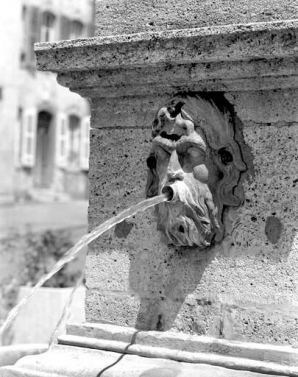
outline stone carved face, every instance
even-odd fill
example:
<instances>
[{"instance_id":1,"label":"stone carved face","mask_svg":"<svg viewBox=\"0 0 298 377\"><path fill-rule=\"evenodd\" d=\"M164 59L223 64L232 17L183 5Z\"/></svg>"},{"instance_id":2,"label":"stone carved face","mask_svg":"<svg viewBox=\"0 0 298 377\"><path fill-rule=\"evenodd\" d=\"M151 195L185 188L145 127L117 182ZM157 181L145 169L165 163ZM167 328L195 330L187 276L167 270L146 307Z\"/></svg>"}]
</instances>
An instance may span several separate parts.
<instances>
[{"instance_id":1,"label":"stone carved face","mask_svg":"<svg viewBox=\"0 0 298 377\"><path fill-rule=\"evenodd\" d=\"M169 243L178 246L196 246L203 249L222 239L224 234L222 219L223 209L228 206L238 206L242 200L241 194L237 188L241 172L246 170L235 135L233 120L230 113L226 108L220 109L210 100L197 96L190 96L182 99L177 97L167 106L161 108L155 118L152 129L154 138L150 155L147 160L148 174L146 193L146 197L152 197L162 193L167 193L172 200L159 204L156 208L158 227L165 235Z\"/></svg>"}]
</instances>

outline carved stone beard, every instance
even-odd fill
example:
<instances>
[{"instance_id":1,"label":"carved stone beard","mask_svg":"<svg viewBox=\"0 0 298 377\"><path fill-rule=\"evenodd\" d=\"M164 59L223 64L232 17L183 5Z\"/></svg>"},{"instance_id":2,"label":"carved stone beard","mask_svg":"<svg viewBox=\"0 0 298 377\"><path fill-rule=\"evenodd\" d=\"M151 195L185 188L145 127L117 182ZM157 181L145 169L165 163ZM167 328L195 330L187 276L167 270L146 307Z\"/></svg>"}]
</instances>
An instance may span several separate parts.
<instances>
[{"instance_id":1,"label":"carved stone beard","mask_svg":"<svg viewBox=\"0 0 298 377\"><path fill-rule=\"evenodd\" d=\"M198 183L193 184L190 180L186 184L180 180L171 185L176 193L175 201L162 203L158 205L156 211L158 223L158 229L165 233L171 243L177 246L197 246L200 248L205 248L211 245L213 239L216 233L221 233L222 229L217 220L217 210L214 205L211 194L206 184L200 184L201 187L198 190Z\"/></svg>"}]
</instances>

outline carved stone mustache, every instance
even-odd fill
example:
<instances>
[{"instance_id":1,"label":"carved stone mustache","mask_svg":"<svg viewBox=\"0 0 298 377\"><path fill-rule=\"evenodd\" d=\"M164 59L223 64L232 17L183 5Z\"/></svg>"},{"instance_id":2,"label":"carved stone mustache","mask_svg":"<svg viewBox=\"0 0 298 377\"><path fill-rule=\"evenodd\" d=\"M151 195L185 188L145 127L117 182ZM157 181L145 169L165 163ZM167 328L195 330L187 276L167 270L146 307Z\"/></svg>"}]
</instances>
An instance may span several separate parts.
<instances>
[{"instance_id":1,"label":"carved stone mustache","mask_svg":"<svg viewBox=\"0 0 298 377\"><path fill-rule=\"evenodd\" d=\"M199 190L191 189L182 181L177 181L173 183L164 185L161 191L168 196L168 202L163 203L158 206L157 212L159 227L167 236L172 243L177 246L197 246L204 248L210 246L214 233L211 217L215 216L212 208L211 201L206 200L206 195Z\"/></svg>"}]
</instances>

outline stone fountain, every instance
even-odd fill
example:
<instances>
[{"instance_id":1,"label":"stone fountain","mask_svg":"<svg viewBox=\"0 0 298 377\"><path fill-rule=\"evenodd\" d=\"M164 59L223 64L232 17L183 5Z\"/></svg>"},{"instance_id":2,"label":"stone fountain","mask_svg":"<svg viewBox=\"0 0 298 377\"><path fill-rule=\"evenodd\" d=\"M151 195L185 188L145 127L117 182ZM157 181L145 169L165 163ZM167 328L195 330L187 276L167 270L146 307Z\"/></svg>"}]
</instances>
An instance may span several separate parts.
<instances>
[{"instance_id":1,"label":"stone fountain","mask_svg":"<svg viewBox=\"0 0 298 377\"><path fill-rule=\"evenodd\" d=\"M169 201L118 225L90 246L86 262L86 324L68 324L68 334L59 338L59 343L42 355L23 358L14 366L1 369L1 376L79 376L83 377L108 376L257 376L261 373L271 375L298 376L298 302L297 298L298 230L297 224L298 144L298 20L298 9L286 10L280 2L258 1L231 7L231 2L220 2L215 9L213 3L167 0L138 1L114 0L97 0L97 38L40 44L35 48L39 70L57 72L59 83L90 99L92 111L91 124L89 229L144 198L166 192Z\"/></svg>"}]
</instances>

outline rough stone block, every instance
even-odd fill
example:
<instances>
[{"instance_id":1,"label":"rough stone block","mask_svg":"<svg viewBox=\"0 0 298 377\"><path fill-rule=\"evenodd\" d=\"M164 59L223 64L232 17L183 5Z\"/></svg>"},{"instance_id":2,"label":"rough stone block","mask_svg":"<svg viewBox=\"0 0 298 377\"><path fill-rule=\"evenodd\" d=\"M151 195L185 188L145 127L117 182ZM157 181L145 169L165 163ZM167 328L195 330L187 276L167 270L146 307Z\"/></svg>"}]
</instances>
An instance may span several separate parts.
<instances>
[{"instance_id":1,"label":"rough stone block","mask_svg":"<svg viewBox=\"0 0 298 377\"><path fill-rule=\"evenodd\" d=\"M296 161L298 138L298 127L291 119L296 119L295 105L287 100L292 91L270 91L244 94L236 92L226 97L234 104L237 114L243 122L243 131L245 142L244 158L248 169L244 183L246 203L237 210L231 210L225 214L227 233L223 243L207 251L187 250L183 251L167 246L157 230L152 209L136 216L106 233L91 245L87 259L87 285L99 292L87 298L87 315L91 320L130 324L139 328L167 329L197 334L204 334L238 340L267 341L270 327L280 331L276 322L269 326L265 320L258 333L250 332L239 318L244 313L253 312L257 306L264 313L270 313L283 307L292 308L296 305L297 275L296 207L297 197L295 186L298 173ZM91 207L89 215L91 228L107 218L143 198L146 179L146 160L150 146L150 131L146 129L130 128L129 123L137 127L137 116L145 104L144 100L135 102L136 114L131 119L125 98L114 121L116 125L123 119L124 129L104 128L105 121L97 124L101 129L92 130L92 150L96 151L92 156L90 173L91 185ZM118 306L119 313L114 309L117 305L104 305L105 310L100 309L97 296L104 293L123 300L123 294L139 296L138 305L131 299ZM279 337L277 342L292 343L297 333L286 313L281 311L279 320L294 331L292 337ZM99 104L94 107L94 115L99 117ZM106 112L112 117L112 100ZM251 110L251 121L245 109L245 103ZM274 124L262 122L267 119L276 120ZM108 155L114 156L109 160L102 157ZM269 117L275 108L277 115Z\"/></svg>"},{"instance_id":2,"label":"rough stone block","mask_svg":"<svg viewBox=\"0 0 298 377\"><path fill-rule=\"evenodd\" d=\"M86 319L88 322L92 322L111 323L119 325L128 326L135 326L137 316L140 304L138 299L135 296L126 294L118 295L107 294L103 294L96 291L88 291L86 295Z\"/></svg>"},{"instance_id":3,"label":"rough stone block","mask_svg":"<svg viewBox=\"0 0 298 377\"><path fill-rule=\"evenodd\" d=\"M126 0L96 0L96 34L100 36L107 35L127 34L154 31L204 27L204 26L233 24L268 21L291 19L297 19L298 9L294 0L290 0L286 4L282 3L277 0L259 0L251 2L247 2L243 0L233 1L218 0L214 2L204 1L187 0L182 3L178 0L167 0L143 1L135 0L127 2Z\"/></svg>"},{"instance_id":4,"label":"rough stone block","mask_svg":"<svg viewBox=\"0 0 298 377\"><path fill-rule=\"evenodd\" d=\"M223 309L223 334L226 339L231 339L251 341L259 343L272 344L287 344L292 345L297 344L298 338L298 321L297 308L293 308L289 307L281 309L265 306L260 310L257 308L242 308L232 307Z\"/></svg>"},{"instance_id":5,"label":"rough stone block","mask_svg":"<svg viewBox=\"0 0 298 377\"><path fill-rule=\"evenodd\" d=\"M285 122L289 122L291 124L294 122L298 122L298 106L297 104L298 94L297 90L293 89L282 90L277 89L275 90L263 90L251 92L238 92L226 93L225 96L234 106L236 112L240 119L244 122L246 127L253 126L254 124L281 125Z\"/></svg>"},{"instance_id":6,"label":"rough stone block","mask_svg":"<svg viewBox=\"0 0 298 377\"><path fill-rule=\"evenodd\" d=\"M206 335L219 338L222 337L221 308L219 304L215 302L213 298L200 297L200 298L192 294L190 294L186 299L177 316L173 325L173 329L177 330L181 332L200 335Z\"/></svg>"},{"instance_id":7,"label":"rough stone block","mask_svg":"<svg viewBox=\"0 0 298 377\"><path fill-rule=\"evenodd\" d=\"M125 250L105 249L105 252L101 252L100 257L93 255L89 255L86 262L86 267L89 276L87 285L89 289L97 289L103 292L109 291L120 292L124 292L129 290L129 268L130 260L129 255Z\"/></svg>"}]
</instances>

